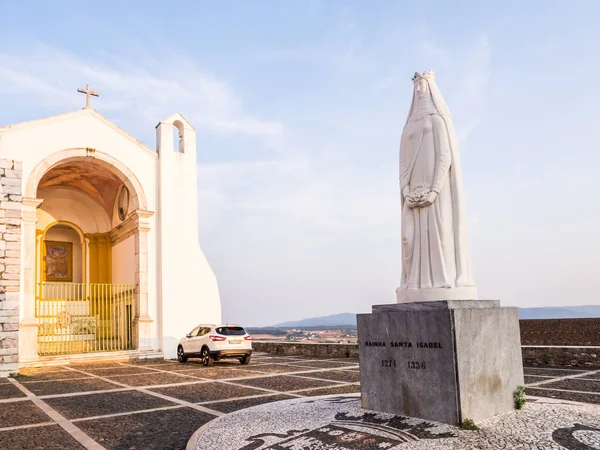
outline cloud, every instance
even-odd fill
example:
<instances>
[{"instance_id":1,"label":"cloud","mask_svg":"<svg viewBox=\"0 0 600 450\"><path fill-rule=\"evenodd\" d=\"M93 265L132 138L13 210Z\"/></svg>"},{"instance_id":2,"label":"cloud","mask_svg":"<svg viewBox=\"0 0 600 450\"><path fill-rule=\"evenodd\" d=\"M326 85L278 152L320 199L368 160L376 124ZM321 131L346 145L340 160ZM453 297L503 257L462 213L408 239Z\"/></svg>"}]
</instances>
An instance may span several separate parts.
<instances>
[{"instance_id":1,"label":"cloud","mask_svg":"<svg viewBox=\"0 0 600 450\"><path fill-rule=\"evenodd\" d=\"M21 107L38 108L43 105L59 112L80 108L84 100L75 94L76 87L84 87L83 82L88 82L100 95L100 99L93 99L93 106L100 112L135 118L149 129L161 118L177 111L182 113L197 127L212 133L270 138L284 133L285 128L282 122L258 118L244 110L241 97L225 82L203 71L191 59L179 55L174 59L160 61L144 58L129 60L112 56L101 61L78 57L64 50L33 43L30 47L0 51L0 60L4 61L0 72L0 94L7 98L14 97Z\"/></svg>"},{"instance_id":2,"label":"cloud","mask_svg":"<svg viewBox=\"0 0 600 450\"><path fill-rule=\"evenodd\" d=\"M365 175L355 168L341 166L324 172L317 162L306 156L294 159L208 164L203 164L198 167L202 193L203 185L209 192L218 191L223 201L219 207L237 211L242 216L248 214L264 216L266 221L284 221L288 226L326 230L333 232L356 229L371 230L393 225L398 221L399 195L395 177L383 178L373 178ZM209 210L210 205L202 204L201 209Z\"/></svg>"},{"instance_id":3,"label":"cloud","mask_svg":"<svg viewBox=\"0 0 600 450\"><path fill-rule=\"evenodd\" d=\"M465 45L448 48L428 40L424 48L405 42L415 52L390 63L400 41L386 38L383 42L361 41L360 34L348 42L339 38L345 34L338 29L337 35L315 48L264 51L261 55L270 63L294 61L320 75L319 69L330 80L343 74L343 82L331 86L310 121L300 124L286 117L286 134L277 144L286 150L278 154L283 160L204 165L199 169L205 178L206 185L222 193L223 203L216 207L227 211L221 216L227 219L202 232L214 240L206 245L220 274L226 309L265 324L292 317L285 305L294 304L294 317L308 316L331 311L368 309L370 303L392 301L400 276L400 208L397 167L398 142L405 117L397 109L409 106L411 77L416 60L423 71L432 67L444 80L442 90L455 114L471 128L463 139L476 130L485 108L492 48L484 35L466 40ZM255 296L251 308L234 300L229 305L226 299L245 298L253 292ZM269 316L258 315L253 311L268 308ZM200 204L200 210L210 211L210 204ZM340 102L326 102L339 94ZM235 261L255 262L241 265Z\"/></svg>"},{"instance_id":4,"label":"cloud","mask_svg":"<svg viewBox=\"0 0 600 450\"><path fill-rule=\"evenodd\" d=\"M498 167L507 167L507 171L488 171L485 161L506 156L490 149L497 140L506 148L525 151L499 124L500 132L485 128L495 96L491 94L495 50L486 34L468 36L451 46L426 30L416 36L410 29L392 30L375 38L363 32L347 29L347 18L321 41L295 49L263 49L254 58L249 77L261 93L260 105L246 104L243 95L233 85L184 55L172 55L168 60L154 61L152 57L113 55L93 59L42 46L0 49L0 92L5 112L20 107L38 116L41 105L52 114L80 108L85 100L74 91L88 82L102 97L92 100L99 110L130 132L152 132L157 120L179 110L198 128L201 140L211 133L199 166L199 220L201 244L219 279L224 311L234 313L230 319L250 324L270 324L289 319L337 312L368 310L372 303L393 302L400 271L400 213L397 165L399 139L411 95L410 77L415 70L435 69L441 90L453 113L461 141L461 153L480 138L484 145L464 159L464 173L470 180L468 208L476 281L495 298L506 279L514 280L510 299L526 305L534 300L515 291L514 284L532 284L514 261L515 253L533 260L545 251L544 245L532 246L546 234L555 238L554 211L576 211L569 197L543 203L548 181L533 169L520 176L511 175L516 162L528 159L497 160ZM565 179L564 198L579 190L593 190L595 179L579 172L547 179ZM310 72L311 76L293 80L300 87L281 96L281 87L293 79L278 75L293 66L294 75ZM538 216L545 219L544 229L534 234L525 233ZM263 65L277 68L277 82L265 75ZM523 188L535 199L535 204L523 200ZM510 115L502 113L496 118L503 126ZM317 100L305 101L307 91ZM543 269L536 280L543 283Z\"/></svg>"}]
</instances>

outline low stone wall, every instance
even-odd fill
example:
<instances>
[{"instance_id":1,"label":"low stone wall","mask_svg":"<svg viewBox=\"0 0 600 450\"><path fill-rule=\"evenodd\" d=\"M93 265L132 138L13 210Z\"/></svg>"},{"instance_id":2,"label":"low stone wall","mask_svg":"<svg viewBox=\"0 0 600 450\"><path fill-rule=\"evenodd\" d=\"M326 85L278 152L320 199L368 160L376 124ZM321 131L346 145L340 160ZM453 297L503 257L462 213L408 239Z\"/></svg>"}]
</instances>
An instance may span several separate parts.
<instances>
[{"instance_id":1,"label":"low stone wall","mask_svg":"<svg viewBox=\"0 0 600 450\"><path fill-rule=\"evenodd\" d=\"M600 318L579 318L575 319L539 319L519 320L520 324L521 342L523 346L600 346Z\"/></svg>"},{"instance_id":2,"label":"low stone wall","mask_svg":"<svg viewBox=\"0 0 600 450\"><path fill-rule=\"evenodd\" d=\"M558 366L587 367L600 367L600 347L578 347L556 346L523 346L522 349L523 362L525 366L549 366L547 365Z\"/></svg>"},{"instance_id":3,"label":"low stone wall","mask_svg":"<svg viewBox=\"0 0 600 450\"><path fill-rule=\"evenodd\" d=\"M305 356L335 358L354 358L358 357L358 344L335 344L313 343L294 343L272 342L266 342L254 341L252 345L254 351L270 353L289 356Z\"/></svg>"},{"instance_id":4,"label":"low stone wall","mask_svg":"<svg viewBox=\"0 0 600 450\"><path fill-rule=\"evenodd\" d=\"M537 346L522 346L523 366L545 366L600 367L600 347ZM268 342L254 341L253 346L253 351L289 356L305 356L335 358L358 358L358 344L293 343L272 341Z\"/></svg>"},{"instance_id":5,"label":"low stone wall","mask_svg":"<svg viewBox=\"0 0 600 450\"><path fill-rule=\"evenodd\" d=\"M21 213L22 209L21 182L21 163L8 160L0 159L0 377L5 377L12 373L17 373L18 367L19 306L20 272Z\"/></svg>"}]
</instances>

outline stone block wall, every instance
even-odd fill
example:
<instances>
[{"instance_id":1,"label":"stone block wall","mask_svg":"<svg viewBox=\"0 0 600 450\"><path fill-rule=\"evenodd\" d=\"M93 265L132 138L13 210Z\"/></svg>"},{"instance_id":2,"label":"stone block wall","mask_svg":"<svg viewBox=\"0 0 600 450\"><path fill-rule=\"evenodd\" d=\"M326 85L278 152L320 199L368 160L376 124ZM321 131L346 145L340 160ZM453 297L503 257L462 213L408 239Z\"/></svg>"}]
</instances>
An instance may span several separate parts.
<instances>
[{"instance_id":1,"label":"stone block wall","mask_svg":"<svg viewBox=\"0 0 600 450\"><path fill-rule=\"evenodd\" d=\"M523 362L524 366L563 366L593 368L600 368L600 347L579 347L557 346L522 346L522 352Z\"/></svg>"},{"instance_id":2,"label":"stone block wall","mask_svg":"<svg viewBox=\"0 0 600 450\"><path fill-rule=\"evenodd\" d=\"M314 343L294 343L266 342L254 341L252 345L254 351L270 353L289 356L306 356L330 358L358 358L358 344L336 344Z\"/></svg>"},{"instance_id":3,"label":"stone block wall","mask_svg":"<svg viewBox=\"0 0 600 450\"><path fill-rule=\"evenodd\" d=\"M573 319L542 319L520 320L521 343L525 346L600 346L600 318L575 318Z\"/></svg>"},{"instance_id":4,"label":"stone block wall","mask_svg":"<svg viewBox=\"0 0 600 450\"><path fill-rule=\"evenodd\" d=\"M18 353L20 286L20 259L22 199L21 184L21 162L0 159L0 377L5 377L18 371Z\"/></svg>"},{"instance_id":5,"label":"stone block wall","mask_svg":"<svg viewBox=\"0 0 600 450\"><path fill-rule=\"evenodd\" d=\"M546 366L595 367L600 368L600 347L548 346L521 346L523 366ZM307 356L329 358L357 358L359 349L357 344L294 343L273 341L269 342L253 341L253 351L289 356Z\"/></svg>"}]
</instances>

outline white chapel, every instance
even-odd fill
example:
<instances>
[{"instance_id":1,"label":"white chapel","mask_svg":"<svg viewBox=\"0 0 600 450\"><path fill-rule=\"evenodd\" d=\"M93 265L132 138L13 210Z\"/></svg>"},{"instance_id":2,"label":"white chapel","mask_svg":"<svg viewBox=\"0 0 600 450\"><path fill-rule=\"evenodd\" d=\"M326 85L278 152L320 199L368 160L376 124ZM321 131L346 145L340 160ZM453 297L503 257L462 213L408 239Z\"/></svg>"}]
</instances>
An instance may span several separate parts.
<instances>
[{"instance_id":1,"label":"white chapel","mask_svg":"<svg viewBox=\"0 0 600 450\"><path fill-rule=\"evenodd\" d=\"M16 367L56 360L112 356L137 357L175 356L177 340L199 323L218 323L221 319L221 306L216 278L199 244L198 221L196 134L192 125L180 114L174 114L156 125L156 150L149 148L90 107L90 95L97 95L88 88L84 92L87 98L86 107L77 111L0 128L0 270L0 353L0 374L15 371Z\"/></svg>"}]
</instances>

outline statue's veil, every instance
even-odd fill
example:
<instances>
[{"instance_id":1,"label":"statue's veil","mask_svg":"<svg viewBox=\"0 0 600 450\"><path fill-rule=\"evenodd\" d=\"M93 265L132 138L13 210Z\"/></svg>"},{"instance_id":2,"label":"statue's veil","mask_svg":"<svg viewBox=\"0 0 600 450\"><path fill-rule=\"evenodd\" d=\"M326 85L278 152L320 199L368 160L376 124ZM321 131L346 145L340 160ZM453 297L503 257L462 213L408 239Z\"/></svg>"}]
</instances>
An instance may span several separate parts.
<instances>
[{"instance_id":1,"label":"statue's veil","mask_svg":"<svg viewBox=\"0 0 600 450\"><path fill-rule=\"evenodd\" d=\"M448 138L452 160L449 172L449 186L452 196L456 267L457 273L456 286L474 286L470 265L463 186L462 181L462 174L457 139L451 114L433 77L433 72L429 71L422 77L427 81L430 93L436 112L444 121ZM416 91L415 87L406 123L410 120L415 105Z\"/></svg>"},{"instance_id":2,"label":"statue's veil","mask_svg":"<svg viewBox=\"0 0 600 450\"><path fill-rule=\"evenodd\" d=\"M424 78L428 85L430 94L434 105L436 109L438 114L444 117L444 119L449 119L448 121L452 124L451 114L432 75L429 77ZM416 95L416 89L413 89L413 94L411 104L407 118L407 122L411 118L415 103ZM451 129L454 129L453 124Z\"/></svg>"}]
</instances>

